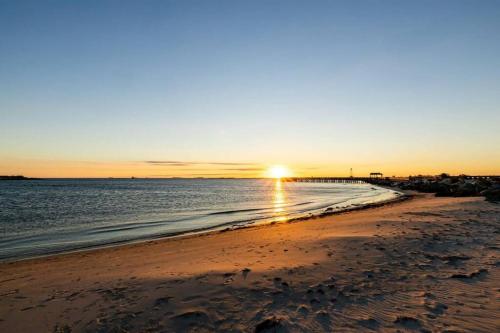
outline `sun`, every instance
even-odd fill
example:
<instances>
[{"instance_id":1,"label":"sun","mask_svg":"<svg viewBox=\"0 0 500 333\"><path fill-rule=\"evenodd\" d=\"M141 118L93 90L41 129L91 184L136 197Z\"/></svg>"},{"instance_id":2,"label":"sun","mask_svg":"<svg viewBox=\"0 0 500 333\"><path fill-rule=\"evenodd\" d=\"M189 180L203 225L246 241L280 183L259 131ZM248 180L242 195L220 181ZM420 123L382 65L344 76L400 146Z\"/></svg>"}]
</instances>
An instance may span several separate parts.
<instances>
[{"instance_id":1,"label":"sun","mask_svg":"<svg viewBox=\"0 0 500 333\"><path fill-rule=\"evenodd\" d=\"M291 172L290 171L287 167L280 165L275 165L268 168L267 173L268 177L274 178L278 179L290 176Z\"/></svg>"}]
</instances>

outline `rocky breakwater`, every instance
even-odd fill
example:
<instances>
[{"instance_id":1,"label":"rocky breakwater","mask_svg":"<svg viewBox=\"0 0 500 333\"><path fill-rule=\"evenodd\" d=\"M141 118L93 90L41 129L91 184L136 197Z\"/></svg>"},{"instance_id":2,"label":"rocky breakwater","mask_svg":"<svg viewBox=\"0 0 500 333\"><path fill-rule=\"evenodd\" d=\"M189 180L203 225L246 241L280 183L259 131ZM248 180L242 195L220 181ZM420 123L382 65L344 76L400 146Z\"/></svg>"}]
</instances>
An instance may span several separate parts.
<instances>
[{"instance_id":1,"label":"rocky breakwater","mask_svg":"<svg viewBox=\"0 0 500 333\"><path fill-rule=\"evenodd\" d=\"M460 176L450 176L446 174L442 174L438 176L413 176L403 181L400 180L396 181L389 179L380 180L377 184L397 187L404 190L413 190L428 193L434 193L438 196L450 196L454 197L475 196L484 196L487 200L495 202L500 202L500 177L492 176L487 176L483 177L462 175Z\"/></svg>"}]
</instances>

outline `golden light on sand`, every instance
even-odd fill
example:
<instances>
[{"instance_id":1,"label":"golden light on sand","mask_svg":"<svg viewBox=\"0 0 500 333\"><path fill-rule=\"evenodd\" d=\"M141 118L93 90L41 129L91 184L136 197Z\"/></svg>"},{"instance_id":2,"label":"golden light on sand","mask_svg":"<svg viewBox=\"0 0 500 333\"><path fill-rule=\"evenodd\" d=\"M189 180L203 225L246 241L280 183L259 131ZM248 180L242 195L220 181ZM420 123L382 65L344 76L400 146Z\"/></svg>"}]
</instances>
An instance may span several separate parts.
<instances>
[{"instance_id":1,"label":"golden light on sand","mask_svg":"<svg viewBox=\"0 0 500 333\"><path fill-rule=\"evenodd\" d=\"M281 165L276 165L269 167L267 171L267 176L271 178L280 179L284 177L289 177L291 174L290 170L286 167Z\"/></svg>"}]
</instances>

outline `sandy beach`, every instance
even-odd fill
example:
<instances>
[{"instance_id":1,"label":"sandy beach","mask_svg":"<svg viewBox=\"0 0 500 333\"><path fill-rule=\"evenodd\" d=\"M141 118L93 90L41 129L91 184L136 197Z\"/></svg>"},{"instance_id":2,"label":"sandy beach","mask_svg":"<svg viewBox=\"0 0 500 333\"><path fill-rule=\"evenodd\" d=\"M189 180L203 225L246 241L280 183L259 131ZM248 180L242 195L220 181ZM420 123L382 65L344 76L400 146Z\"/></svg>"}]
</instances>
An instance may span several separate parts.
<instances>
[{"instance_id":1,"label":"sandy beach","mask_svg":"<svg viewBox=\"0 0 500 333\"><path fill-rule=\"evenodd\" d=\"M483 198L436 198L431 195L417 194L412 199L375 208L318 218L173 239L156 240L142 243L9 263L0 264L0 332L297 332L348 331L489 332L500 331L500 261L499 248L500 205L486 202Z\"/></svg>"}]
</instances>

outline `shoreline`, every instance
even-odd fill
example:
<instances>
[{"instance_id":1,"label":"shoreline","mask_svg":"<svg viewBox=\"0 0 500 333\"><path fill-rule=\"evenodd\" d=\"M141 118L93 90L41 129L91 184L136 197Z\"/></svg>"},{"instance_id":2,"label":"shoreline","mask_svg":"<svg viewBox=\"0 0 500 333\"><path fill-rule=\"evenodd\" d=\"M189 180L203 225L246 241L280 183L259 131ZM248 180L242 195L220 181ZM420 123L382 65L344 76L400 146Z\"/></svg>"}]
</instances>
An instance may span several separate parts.
<instances>
[{"instance_id":1,"label":"shoreline","mask_svg":"<svg viewBox=\"0 0 500 333\"><path fill-rule=\"evenodd\" d=\"M238 229L231 232L213 232L187 237L161 239L127 245L0 264L0 331L53 331L57 332L124 331L132 332L165 331L259 331L263 327L295 332L332 331L336 332L418 330L491 332L495 330L500 302L494 291L500 289L500 265L499 244L500 207L481 198L439 198L425 194L416 194L412 199L376 207L309 219L301 223L278 223Z\"/></svg>"},{"instance_id":2,"label":"shoreline","mask_svg":"<svg viewBox=\"0 0 500 333\"><path fill-rule=\"evenodd\" d=\"M397 197L390 199L358 206L348 207L344 209L329 211L323 210L323 212L314 214L310 212L304 212L304 216L294 217L280 221L274 221L271 219L260 221L256 220L249 223L239 222L229 222L213 227L208 227L190 231L183 231L175 233L152 236L148 236L138 239L119 241L100 245L90 246L84 246L80 248L56 251L44 254L8 259L0 259L0 265L18 262L48 258L56 256L69 255L75 253L104 250L106 249L163 240L184 238L191 237L197 237L212 233L225 232L248 228L252 228L280 223L292 223L334 215L337 215L350 212L375 208L404 201L412 198L415 194L408 194L412 191L405 191L398 189L382 186L378 186L400 193Z\"/></svg>"}]
</instances>

